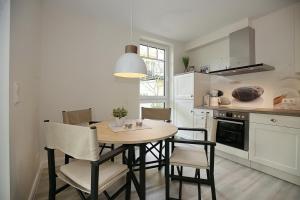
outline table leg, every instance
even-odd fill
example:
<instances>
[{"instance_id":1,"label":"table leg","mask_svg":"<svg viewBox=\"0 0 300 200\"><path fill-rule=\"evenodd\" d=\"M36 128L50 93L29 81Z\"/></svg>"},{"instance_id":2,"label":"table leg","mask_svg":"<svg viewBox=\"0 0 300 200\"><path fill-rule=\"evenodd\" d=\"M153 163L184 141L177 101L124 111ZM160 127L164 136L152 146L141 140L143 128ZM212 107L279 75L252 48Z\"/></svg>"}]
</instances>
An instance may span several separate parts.
<instances>
[{"instance_id":1,"label":"table leg","mask_svg":"<svg viewBox=\"0 0 300 200\"><path fill-rule=\"evenodd\" d=\"M140 147L140 170L139 174L140 186L140 199L144 200L146 199L146 195L145 178L145 161L146 147L146 143L145 145L144 143L139 145Z\"/></svg>"},{"instance_id":2,"label":"table leg","mask_svg":"<svg viewBox=\"0 0 300 200\"><path fill-rule=\"evenodd\" d=\"M127 162L130 173L129 171L129 175L127 175L126 180L127 183L126 198L124 199L128 200L130 199L131 193L131 187L132 171L132 166L133 158L134 150L134 146L130 145L128 151L128 162Z\"/></svg>"},{"instance_id":3,"label":"table leg","mask_svg":"<svg viewBox=\"0 0 300 200\"><path fill-rule=\"evenodd\" d=\"M170 195L169 192L170 194L169 189L169 180L170 182L169 175L169 142L165 141L165 185L166 189L165 190L165 194L166 200L168 200Z\"/></svg>"}]
</instances>

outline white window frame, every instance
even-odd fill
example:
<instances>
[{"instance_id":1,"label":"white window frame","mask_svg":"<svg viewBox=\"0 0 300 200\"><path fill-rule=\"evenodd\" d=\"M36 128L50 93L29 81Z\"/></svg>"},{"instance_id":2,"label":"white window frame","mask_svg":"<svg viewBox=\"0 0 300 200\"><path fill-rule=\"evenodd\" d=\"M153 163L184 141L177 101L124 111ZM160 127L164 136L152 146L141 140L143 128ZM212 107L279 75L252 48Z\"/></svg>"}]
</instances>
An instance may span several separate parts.
<instances>
[{"instance_id":1,"label":"white window frame","mask_svg":"<svg viewBox=\"0 0 300 200\"><path fill-rule=\"evenodd\" d=\"M169 57L169 47L165 45L160 44L153 42L142 40L141 40L139 44L140 45L149 46L147 47L152 47L165 50L165 75L164 96L139 96L140 102L141 103L164 103L165 108L166 107L169 107L170 104L169 99L169 93L170 95L169 88L170 88L169 81L170 72ZM152 58L147 58L150 59ZM139 90L140 92L140 87Z\"/></svg>"}]
</instances>

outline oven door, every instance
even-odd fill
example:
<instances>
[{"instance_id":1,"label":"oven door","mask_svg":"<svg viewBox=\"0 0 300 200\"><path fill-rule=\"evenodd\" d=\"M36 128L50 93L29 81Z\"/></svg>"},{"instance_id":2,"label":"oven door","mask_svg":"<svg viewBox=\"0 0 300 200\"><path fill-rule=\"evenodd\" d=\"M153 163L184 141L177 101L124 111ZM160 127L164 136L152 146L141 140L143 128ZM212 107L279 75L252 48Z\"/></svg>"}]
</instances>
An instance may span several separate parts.
<instances>
[{"instance_id":1,"label":"oven door","mask_svg":"<svg viewBox=\"0 0 300 200\"><path fill-rule=\"evenodd\" d=\"M221 119L217 119L218 122L217 125L216 141L219 143L229 146L244 150L245 150L244 138L245 136L245 123L241 121L227 120Z\"/></svg>"}]
</instances>

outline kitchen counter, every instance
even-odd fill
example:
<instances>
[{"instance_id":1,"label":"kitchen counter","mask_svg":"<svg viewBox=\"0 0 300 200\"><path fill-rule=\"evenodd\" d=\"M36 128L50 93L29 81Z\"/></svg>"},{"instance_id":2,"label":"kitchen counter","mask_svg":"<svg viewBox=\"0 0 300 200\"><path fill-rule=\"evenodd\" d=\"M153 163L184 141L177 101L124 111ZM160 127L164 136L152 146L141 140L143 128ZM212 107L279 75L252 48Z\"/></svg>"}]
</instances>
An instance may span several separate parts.
<instances>
[{"instance_id":1,"label":"kitchen counter","mask_svg":"<svg viewBox=\"0 0 300 200\"><path fill-rule=\"evenodd\" d=\"M300 110L279 109L267 108L249 108L241 107L223 106L214 107L212 106L201 106L199 107L194 107L197 109L205 109L229 111L245 112L254 113L269 114L278 115L291 116L300 117Z\"/></svg>"}]
</instances>

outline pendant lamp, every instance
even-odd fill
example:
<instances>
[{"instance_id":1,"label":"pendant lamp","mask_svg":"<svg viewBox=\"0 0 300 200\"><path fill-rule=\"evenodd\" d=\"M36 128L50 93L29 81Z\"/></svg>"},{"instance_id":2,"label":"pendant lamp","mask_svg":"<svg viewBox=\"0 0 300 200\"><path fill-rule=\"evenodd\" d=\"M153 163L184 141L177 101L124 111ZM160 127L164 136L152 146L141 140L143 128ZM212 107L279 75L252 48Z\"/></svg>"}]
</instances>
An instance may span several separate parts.
<instances>
[{"instance_id":1,"label":"pendant lamp","mask_svg":"<svg viewBox=\"0 0 300 200\"><path fill-rule=\"evenodd\" d=\"M147 72L146 66L144 61L143 60L137 53L137 49L138 49L136 45L130 44L131 45L126 45L125 50L125 54L122 55L117 61L113 75L118 77L131 78L142 78L146 76ZM133 40L132 41L133 30L133 9L132 0L130 0L131 6L131 43Z\"/></svg>"}]
</instances>

